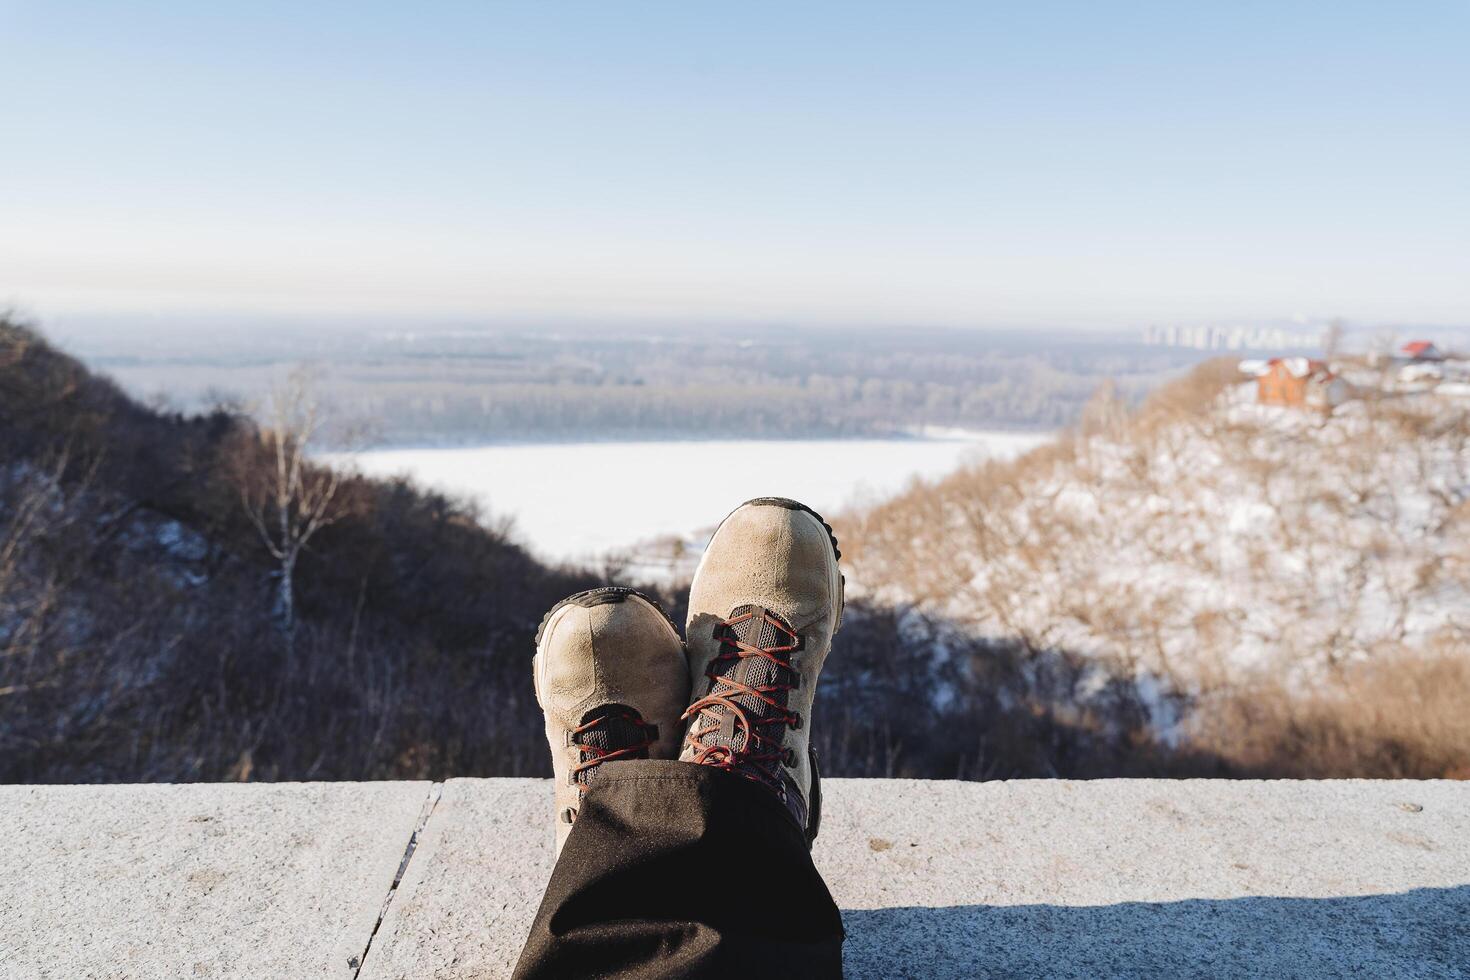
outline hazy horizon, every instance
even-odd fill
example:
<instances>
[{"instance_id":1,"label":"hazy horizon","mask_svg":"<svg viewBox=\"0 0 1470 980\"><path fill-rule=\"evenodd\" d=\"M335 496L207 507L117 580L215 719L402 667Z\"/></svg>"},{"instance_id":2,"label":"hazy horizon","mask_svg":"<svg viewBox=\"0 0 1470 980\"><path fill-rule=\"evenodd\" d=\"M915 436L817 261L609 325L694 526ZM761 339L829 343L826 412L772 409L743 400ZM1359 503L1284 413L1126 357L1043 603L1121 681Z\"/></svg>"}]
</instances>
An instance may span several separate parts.
<instances>
[{"instance_id":1,"label":"hazy horizon","mask_svg":"<svg viewBox=\"0 0 1470 980\"><path fill-rule=\"evenodd\" d=\"M176 341L193 349L224 341L293 340L303 338L484 336L527 334L575 337L685 336L772 337L792 329L813 333L860 336L985 335L1000 338L1045 337L1137 341L1142 327L1174 321L1140 320L1114 325L1045 321L1033 324L1000 321L960 325L913 322L855 322L767 317L743 319L704 317L518 316L440 316L382 313L322 313L314 314L228 310L192 311L73 311L44 316L20 307L14 314L33 324L50 339L87 357L112 349L113 342L165 344ZM1324 326L1329 318L1297 315L1248 319L1204 318L1187 321L1192 324L1269 326L1303 328ZM1467 324L1432 324L1391 321L1347 324L1358 331L1388 327L1406 330L1461 332L1470 328Z\"/></svg>"},{"instance_id":2,"label":"hazy horizon","mask_svg":"<svg viewBox=\"0 0 1470 980\"><path fill-rule=\"evenodd\" d=\"M1157 322L1345 317L1358 322L1470 324L1470 131L1465 114L1470 7L1459 4L1191 7L1173 5L749 4L731 10L651 4L360 6L347 10L268 3L229 11L171 2L119 7L0 2L7 52L0 69L0 124L9 139L0 170L0 300L46 324L99 316L485 318L1122 329Z\"/></svg>"}]
</instances>

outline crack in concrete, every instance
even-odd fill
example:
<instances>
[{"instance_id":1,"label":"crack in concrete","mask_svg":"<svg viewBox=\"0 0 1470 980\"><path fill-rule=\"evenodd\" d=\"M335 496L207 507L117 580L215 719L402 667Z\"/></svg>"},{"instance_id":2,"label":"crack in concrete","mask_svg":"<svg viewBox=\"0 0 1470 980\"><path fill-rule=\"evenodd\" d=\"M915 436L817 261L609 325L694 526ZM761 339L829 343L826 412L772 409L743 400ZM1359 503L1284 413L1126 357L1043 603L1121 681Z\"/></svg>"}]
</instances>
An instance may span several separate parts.
<instances>
[{"instance_id":1,"label":"crack in concrete","mask_svg":"<svg viewBox=\"0 0 1470 980\"><path fill-rule=\"evenodd\" d=\"M361 954L349 960L349 967L354 969L353 980L358 980L364 967L373 942L387 914L416 849L421 835L425 829L442 794L444 782L433 782L430 787L414 829L406 845L402 858L373 927Z\"/></svg>"}]
</instances>

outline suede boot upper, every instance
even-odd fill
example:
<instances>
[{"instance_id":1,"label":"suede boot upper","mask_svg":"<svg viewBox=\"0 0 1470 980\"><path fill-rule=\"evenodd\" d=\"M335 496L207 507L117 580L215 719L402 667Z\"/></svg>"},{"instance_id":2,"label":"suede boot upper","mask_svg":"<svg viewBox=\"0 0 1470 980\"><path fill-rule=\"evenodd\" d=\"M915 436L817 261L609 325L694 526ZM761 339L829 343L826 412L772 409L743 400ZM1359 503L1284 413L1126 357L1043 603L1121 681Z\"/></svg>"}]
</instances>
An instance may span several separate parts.
<instances>
[{"instance_id":1,"label":"suede boot upper","mask_svg":"<svg viewBox=\"0 0 1470 980\"><path fill-rule=\"evenodd\" d=\"M630 589L606 588L582 593L561 602L548 613L539 632L533 665L536 696L545 714L547 738L553 758L558 853L571 829L583 790L605 760L638 758L673 759L680 749L681 713L689 698L689 674L683 647L673 625L650 599Z\"/></svg>"}]
</instances>

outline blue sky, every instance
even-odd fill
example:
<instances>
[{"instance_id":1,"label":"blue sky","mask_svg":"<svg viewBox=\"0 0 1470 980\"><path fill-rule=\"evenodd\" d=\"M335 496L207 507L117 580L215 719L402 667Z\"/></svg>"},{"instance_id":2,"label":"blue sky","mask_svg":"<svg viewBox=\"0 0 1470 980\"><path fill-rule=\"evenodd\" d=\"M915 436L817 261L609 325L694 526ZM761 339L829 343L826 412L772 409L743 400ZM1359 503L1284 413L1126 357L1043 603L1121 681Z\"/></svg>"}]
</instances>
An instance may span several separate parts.
<instances>
[{"instance_id":1,"label":"blue sky","mask_svg":"<svg viewBox=\"0 0 1470 980\"><path fill-rule=\"evenodd\" d=\"M201 312L506 317L551 315L987 325L1088 325L1340 315L1367 321L1470 322L1470 3L690 3L606 1L530 3L0 3L0 299L42 318L85 312Z\"/></svg>"}]
</instances>

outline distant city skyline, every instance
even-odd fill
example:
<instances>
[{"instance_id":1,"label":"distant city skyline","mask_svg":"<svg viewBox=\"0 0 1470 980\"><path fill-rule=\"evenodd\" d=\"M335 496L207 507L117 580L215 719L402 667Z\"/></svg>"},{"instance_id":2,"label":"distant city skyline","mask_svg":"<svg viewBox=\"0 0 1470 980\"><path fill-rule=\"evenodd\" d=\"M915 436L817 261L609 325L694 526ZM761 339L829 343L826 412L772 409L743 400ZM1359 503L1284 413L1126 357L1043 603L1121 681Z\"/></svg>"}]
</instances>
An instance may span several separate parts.
<instances>
[{"instance_id":1,"label":"distant city skyline","mask_svg":"<svg viewBox=\"0 0 1470 980\"><path fill-rule=\"evenodd\" d=\"M1231 4L746 3L733 8L659 3L247 5L1 2L0 302L40 319L241 316L627 320L1141 328L1148 325L1275 322L1301 319L1470 325L1470 26L1470 4L1456 2Z\"/></svg>"},{"instance_id":2,"label":"distant city skyline","mask_svg":"<svg viewBox=\"0 0 1470 980\"><path fill-rule=\"evenodd\" d=\"M1201 350L1265 350L1316 349L1325 347L1331 328L1327 323L1315 326L1301 325L1294 329L1245 325L1221 326L1217 325L1177 324L1161 326L1155 325L1143 329L1143 343L1153 346L1186 347Z\"/></svg>"}]
</instances>

